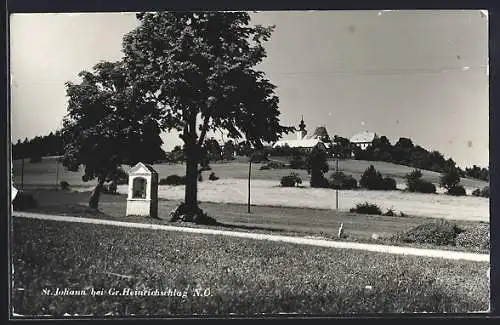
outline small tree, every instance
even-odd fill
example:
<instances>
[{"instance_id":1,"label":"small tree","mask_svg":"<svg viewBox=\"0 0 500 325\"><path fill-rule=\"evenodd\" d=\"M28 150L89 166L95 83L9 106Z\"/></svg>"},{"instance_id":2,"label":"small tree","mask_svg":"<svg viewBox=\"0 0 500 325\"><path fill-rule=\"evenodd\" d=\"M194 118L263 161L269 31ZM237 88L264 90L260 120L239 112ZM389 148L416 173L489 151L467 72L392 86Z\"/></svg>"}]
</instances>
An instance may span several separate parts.
<instances>
[{"instance_id":1,"label":"small tree","mask_svg":"<svg viewBox=\"0 0 500 325\"><path fill-rule=\"evenodd\" d=\"M360 181L360 186L365 188L372 189L378 189L382 183L383 181L382 175L377 171L373 165L370 165L365 171L362 175Z\"/></svg>"},{"instance_id":2,"label":"small tree","mask_svg":"<svg viewBox=\"0 0 500 325\"><path fill-rule=\"evenodd\" d=\"M361 177L360 182L360 186L372 190L396 190L396 182L393 178L387 177L382 177L381 173L376 170L373 165L370 165L365 171Z\"/></svg>"},{"instance_id":3,"label":"small tree","mask_svg":"<svg viewBox=\"0 0 500 325\"><path fill-rule=\"evenodd\" d=\"M456 168L452 168L448 170L441 176L440 181L440 185L449 191L455 187L460 183L460 175L457 169Z\"/></svg>"},{"instance_id":4,"label":"small tree","mask_svg":"<svg viewBox=\"0 0 500 325\"><path fill-rule=\"evenodd\" d=\"M234 156L236 148L232 140L228 140L224 145L223 150L223 156L225 160L234 160Z\"/></svg>"},{"instance_id":5,"label":"small tree","mask_svg":"<svg viewBox=\"0 0 500 325\"><path fill-rule=\"evenodd\" d=\"M412 192L416 192L417 190L418 183L421 179L422 175L421 171L417 169L416 169L412 171L412 172L405 175L406 182L408 191Z\"/></svg>"},{"instance_id":6,"label":"small tree","mask_svg":"<svg viewBox=\"0 0 500 325\"><path fill-rule=\"evenodd\" d=\"M327 155L325 151L317 146L315 146L312 150L306 161L307 171L311 176L310 183L311 187L322 187L324 188L329 186L328 181L323 175L325 173L329 171L329 166L327 160Z\"/></svg>"},{"instance_id":7,"label":"small tree","mask_svg":"<svg viewBox=\"0 0 500 325\"><path fill-rule=\"evenodd\" d=\"M409 192L430 193L435 193L436 191L436 187L432 183L422 179L422 174L420 170L416 169L406 175L405 177L407 185L407 189Z\"/></svg>"}]
</instances>

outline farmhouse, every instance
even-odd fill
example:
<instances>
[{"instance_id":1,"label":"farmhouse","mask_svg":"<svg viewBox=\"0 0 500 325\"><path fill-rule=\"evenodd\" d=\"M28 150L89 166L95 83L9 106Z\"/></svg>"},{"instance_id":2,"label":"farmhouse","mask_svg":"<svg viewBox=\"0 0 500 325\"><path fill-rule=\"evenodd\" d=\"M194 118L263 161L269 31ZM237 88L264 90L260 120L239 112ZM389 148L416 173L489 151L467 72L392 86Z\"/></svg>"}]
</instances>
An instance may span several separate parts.
<instances>
[{"instance_id":1,"label":"farmhouse","mask_svg":"<svg viewBox=\"0 0 500 325\"><path fill-rule=\"evenodd\" d=\"M359 133L358 133L351 137L350 142L363 150L373 143L373 140L377 139L378 135L377 134L373 132L364 131Z\"/></svg>"},{"instance_id":2,"label":"farmhouse","mask_svg":"<svg viewBox=\"0 0 500 325\"><path fill-rule=\"evenodd\" d=\"M285 140L281 140L274 143L273 148L287 146L291 148L299 148L307 152L311 151L315 146L325 150L332 145L331 141L325 126L318 126L315 130L311 136L307 136L306 126L302 117L302 119L296 132L297 138L295 139Z\"/></svg>"}]
</instances>

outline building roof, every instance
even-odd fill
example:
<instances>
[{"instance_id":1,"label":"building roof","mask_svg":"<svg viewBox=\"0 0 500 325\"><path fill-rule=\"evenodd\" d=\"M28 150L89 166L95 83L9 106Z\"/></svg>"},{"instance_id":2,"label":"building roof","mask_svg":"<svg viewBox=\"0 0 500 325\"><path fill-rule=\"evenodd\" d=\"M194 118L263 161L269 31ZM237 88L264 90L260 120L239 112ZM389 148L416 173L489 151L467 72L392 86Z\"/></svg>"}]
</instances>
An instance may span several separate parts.
<instances>
[{"instance_id":1,"label":"building roof","mask_svg":"<svg viewBox=\"0 0 500 325\"><path fill-rule=\"evenodd\" d=\"M330 138L327 131L327 130L325 126L319 125L321 126L316 127L315 131L313 133L309 138L310 139L318 139L322 137L327 137L329 140Z\"/></svg>"},{"instance_id":2,"label":"building roof","mask_svg":"<svg viewBox=\"0 0 500 325\"><path fill-rule=\"evenodd\" d=\"M350 142L353 143L370 143L377 137L376 133L372 132L364 131L359 133L358 133L351 137Z\"/></svg>"},{"instance_id":3,"label":"building roof","mask_svg":"<svg viewBox=\"0 0 500 325\"><path fill-rule=\"evenodd\" d=\"M325 144L323 142L318 139L304 139L302 140L281 140L276 142L273 146L274 147L283 146L287 145L292 148L311 148L315 146L319 143Z\"/></svg>"},{"instance_id":4,"label":"building roof","mask_svg":"<svg viewBox=\"0 0 500 325\"><path fill-rule=\"evenodd\" d=\"M139 162L133 167L129 170L129 174L133 173L134 174L150 174L157 175L157 173L153 167L149 165Z\"/></svg>"}]
</instances>

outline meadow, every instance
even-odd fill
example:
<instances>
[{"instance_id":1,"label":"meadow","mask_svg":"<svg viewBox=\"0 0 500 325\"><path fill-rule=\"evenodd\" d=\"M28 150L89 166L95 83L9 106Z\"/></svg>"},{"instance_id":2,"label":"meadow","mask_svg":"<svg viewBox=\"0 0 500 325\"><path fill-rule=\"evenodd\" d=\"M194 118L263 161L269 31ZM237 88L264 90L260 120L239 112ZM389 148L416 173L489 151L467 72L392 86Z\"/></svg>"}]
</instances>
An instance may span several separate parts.
<instances>
[{"instance_id":1,"label":"meadow","mask_svg":"<svg viewBox=\"0 0 500 325\"><path fill-rule=\"evenodd\" d=\"M40 163L31 163L26 159L24 165L24 183L30 186L35 185L42 186L55 185L59 181L64 180L74 186L87 186L90 184L82 181L83 171L73 172L68 171L60 164L58 165L55 157L45 157ZM410 167L385 162L352 160L339 160L339 170L351 175L359 181L362 174L371 164L385 176L393 177L401 187L405 183L404 176L414 170ZM246 157L238 157L235 161L220 163L210 163L213 172L222 179L247 179L249 165ZM257 180L271 180L276 181L279 185L279 180L291 172L296 172L306 184L309 180L309 176L305 170L280 169L266 170L259 170L263 163L254 163L252 166L252 179ZM185 175L185 164L155 164L153 166L158 173L160 178L164 178L172 174ZM463 178L460 183L471 192L473 189L485 187L488 182L467 178ZM21 169L22 164L20 160L15 160L13 164L14 174L14 180L17 185L21 183ZM435 172L422 170L423 178L437 185L439 181L440 174ZM333 172L336 166L334 160L329 160L330 171ZM286 161L286 158L271 158L277 160ZM124 170L126 171L131 168L124 165ZM204 172L206 178L209 172Z\"/></svg>"},{"instance_id":2,"label":"meadow","mask_svg":"<svg viewBox=\"0 0 500 325\"><path fill-rule=\"evenodd\" d=\"M371 163L385 176L395 177L400 191L383 191L351 190L339 191L339 210L348 211L357 204L367 202L377 204L385 211L390 209L410 215L434 218L443 218L451 220L460 220L489 222L489 199L469 195L475 189L487 186L486 182L470 179L462 179L462 184L466 187L469 197L454 197L443 194L443 188L438 188L438 194L404 193L404 175L414 169L408 167L384 162L375 162L348 160L339 162L339 169L358 178ZM335 191L330 189L309 188L308 173L303 170L280 169L260 170L261 164L252 164L251 203L255 205L320 209L336 209ZM244 158L231 162L211 164L212 170L204 173L204 181L198 184L199 188L198 199L203 202L245 204L247 200L248 163L243 162ZM67 181L74 190L87 191L95 186L95 182L82 182L82 172L69 172L56 163L56 158L45 158L39 163L25 162L23 181L25 188L39 188L54 187L62 180ZM184 199L184 186L159 186L159 197L165 199L179 201ZM173 174L184 175L185 164L162 164L152 166L157 170L160 179ZM291 172L297 172L303 180L303 188L283 188L279 186L279 179ZM18 187L21 182L21 170L20 161L14 161L14 182ZM422 171L423 178L439 184L439 173ZM221 179L215 181L208 181L208 175L212 171ZM127 185L122 185L117 189L122 194L127 193ZM335 162L330 161L331 169Z\"/></svg>"}]
</instances>

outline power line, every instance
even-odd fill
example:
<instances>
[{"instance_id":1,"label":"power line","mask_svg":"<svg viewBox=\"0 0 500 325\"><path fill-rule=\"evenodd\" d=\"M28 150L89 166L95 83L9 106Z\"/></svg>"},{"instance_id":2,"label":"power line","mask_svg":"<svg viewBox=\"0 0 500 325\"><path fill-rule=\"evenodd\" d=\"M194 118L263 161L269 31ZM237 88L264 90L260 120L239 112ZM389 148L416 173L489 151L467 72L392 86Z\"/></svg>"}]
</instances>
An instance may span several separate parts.
<instances>
[{"instance_id":1,"label":"power line","mask_svg":"<svg viewBox=\"0 0 500 325\"><path fill-rule=\"evenodd\" d=\"M342 70L320 71L289 72L281 72L267 73L271 76L281 76L287 78L307 77L348 76L377 75L406 75L429 74L444 74L444 73L480 71L486 74L487 66L472 67L468 66L463 67L431 68L411 68L389 69L376 69L354 70Z\"/></svg>"}]
</instances>

